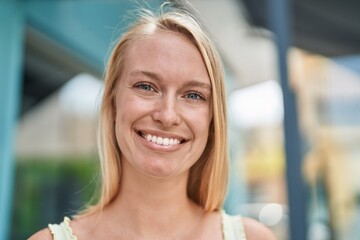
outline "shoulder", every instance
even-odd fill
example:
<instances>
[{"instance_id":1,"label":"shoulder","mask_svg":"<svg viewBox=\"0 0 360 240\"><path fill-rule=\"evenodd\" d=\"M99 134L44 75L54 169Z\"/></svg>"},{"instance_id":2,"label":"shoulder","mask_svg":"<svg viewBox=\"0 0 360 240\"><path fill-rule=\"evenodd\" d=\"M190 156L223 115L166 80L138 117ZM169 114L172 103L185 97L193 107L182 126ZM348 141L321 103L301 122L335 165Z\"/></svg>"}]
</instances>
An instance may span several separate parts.
<instances>
[{"instance_id":1,"label":"shoulder","mask_svg":"<svg viewBox=\"0 0 360 240\"><path fill-rule=\"evenodd\" d=\"M276 238L274 234L265 226L259 222L253 219L249 218L242 218L243 223L244 227L245 233L247 240L275 240Z\"/></svg>"},{"instance_id":2,"label":"shoulder","mask_svg":"<svg viewBox=\"0 0 360 240\"><path fill-rule=\"evenodd\" d=\"M48 228L44 228L46 229L41 230L33 235L29 238L27 239L30 240L52 240L53 238L53 237L49 229Z\"/></svg>"}]
</instances>

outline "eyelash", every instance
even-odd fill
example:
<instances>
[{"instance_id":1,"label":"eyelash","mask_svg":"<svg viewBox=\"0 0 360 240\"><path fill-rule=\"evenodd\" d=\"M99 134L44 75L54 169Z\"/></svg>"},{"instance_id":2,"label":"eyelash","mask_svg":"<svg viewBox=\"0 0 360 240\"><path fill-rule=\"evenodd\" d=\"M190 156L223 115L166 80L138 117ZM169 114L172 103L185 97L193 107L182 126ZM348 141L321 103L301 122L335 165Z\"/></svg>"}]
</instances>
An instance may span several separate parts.
<instances>
[{"instance_id":1,"label":"eyelash","mask_svg":"<svg viewBox=\"0 0 360 240\"><path fill-rule=\"evenodd\" d=\"M139 82L141 83L136 83L134 86L134 87L144 91L152 91L157 92L156 88L151 84L149 83L143 82ZM146 89L143 87L149 88L151 89Z\"/></svg>"},{"instance_id":2,"label":"eyelash","mask_svg":"<svg viewBox=\"0 0 360 240\"><path fill-rule=\"evenodd\" d=\"M184 97L189 99L193 101L207 101L206 97L200 92L196 91L192 91L185 94ZM145 82L139 82L134 85L134 87L144 91L150 91L157 92L157 90L153 85L153 84ZM196 98L193 98L187 97L192 94L195 94L196 96ZM143 87L149 88L151 89L146 89Z\"/></svg>"},{"instance_id":3,"label":"eyelash","mask_svg":"<svg viewBox=\"0 0 360 240\"><path fill-rule=\"evenodd\" d=\"M185 94L185 96L189 96L191 94L195 94L196 96L195 100L194 98L191 98L187 97L191 100L196 101L206 101L206 100L205 96L201 93L196 91L192 92L189 92Z\"/></svg>"}]
</instances>

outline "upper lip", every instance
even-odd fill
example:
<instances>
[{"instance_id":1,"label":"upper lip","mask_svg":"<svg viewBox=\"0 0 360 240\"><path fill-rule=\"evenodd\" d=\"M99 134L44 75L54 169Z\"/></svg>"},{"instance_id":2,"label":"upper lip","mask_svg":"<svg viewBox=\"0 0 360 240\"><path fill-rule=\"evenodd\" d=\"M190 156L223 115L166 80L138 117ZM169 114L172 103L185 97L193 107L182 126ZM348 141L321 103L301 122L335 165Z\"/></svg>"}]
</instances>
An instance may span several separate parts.
<instances>
[{"instance_id":1,"label":"upper lip","mask_svg":"<svg viewBox=\"0 0 360 240\"><path fill-rule=\"evenodd\" d=\"M181 141L181 142L188 141L188 139L186 137L182 136L179 134L167 132L162 131L158 130L150 129L136 129L135 131L138 133L142 132L141 133L153 135L164 138L168 138L177 139Z\"/></svg>"}]
</instances>

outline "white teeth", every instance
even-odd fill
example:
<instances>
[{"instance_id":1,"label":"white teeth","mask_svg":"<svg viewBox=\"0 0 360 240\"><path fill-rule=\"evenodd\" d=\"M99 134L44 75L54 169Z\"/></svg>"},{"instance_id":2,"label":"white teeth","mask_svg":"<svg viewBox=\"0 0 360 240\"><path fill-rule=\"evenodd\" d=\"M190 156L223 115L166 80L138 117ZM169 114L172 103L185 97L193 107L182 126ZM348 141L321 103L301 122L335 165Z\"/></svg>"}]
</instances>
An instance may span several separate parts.
<instances>
[{"instance_id":1,"label":"white teeth","mask_svg":"<svg viewBox=\"0 0 360 240\"><path fill-rule=\"evenodd\" d=\"M171 145L175 145L180 144L180 140L171 138L164 138L156 136L150 134L146 134L142 133L142 135L147 141L155 143L161 145L167 146Z\"/></svg>"},{"instance_id":2,"label":"white teeth","mask_svg":"<svg viewBox=\"0 0 360 240\"><path fill-rule=\"evenodd\" d=\"M157 137L156 143L160 145L162 145L163 141L163 138L159 137Z\"/></svg>"},{"instance_id":3,"label":"white teeth","mask_svg":"<svg viewBox=\"0 0 360 240\"><path fill-rule=\"evenodd\" d=\"M146 135L146 139L147 141L151 141L151 137L152 139L151 135Z\"/></svg>"}]
</instances>

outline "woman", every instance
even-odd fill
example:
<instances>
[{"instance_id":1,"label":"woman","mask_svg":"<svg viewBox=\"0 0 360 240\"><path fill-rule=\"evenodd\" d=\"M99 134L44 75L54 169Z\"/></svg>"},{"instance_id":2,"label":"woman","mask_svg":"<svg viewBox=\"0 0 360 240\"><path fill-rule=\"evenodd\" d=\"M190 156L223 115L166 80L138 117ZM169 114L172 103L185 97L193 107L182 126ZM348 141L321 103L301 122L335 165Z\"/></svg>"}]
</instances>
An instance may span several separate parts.
<instances>
[{"instance_id":1,"label":"woman","mask_svg":"<svg viewBox=\"0 0 360 240\"><path fill-rule=\"evenodd\" d=\"M72 220L67 218L59 225L52 225L34 235L30 239L212 239L245 239L275 239L270 231L256 221L239 217L230 217L221 210L227 187L228 169L225 98L223 82L223 74L218 53L197 20L185 11L170 9L165 13L155 16L148 12L143 14L135 25L126 32L114 48L106 70L105 87L101 111L100 128L100 149L102 172L102 190L99 202Z\"/></svg>"}]
</instances>

